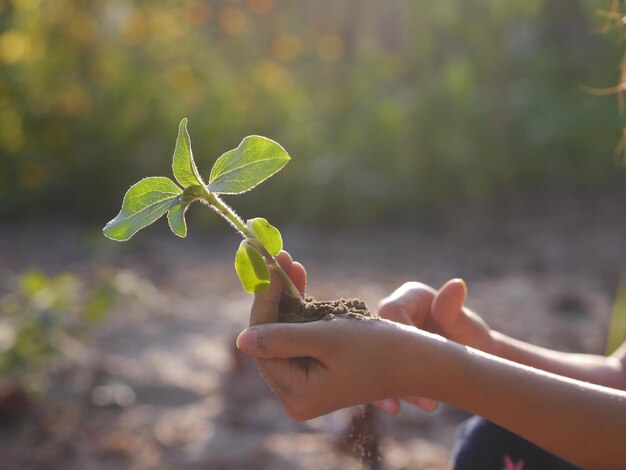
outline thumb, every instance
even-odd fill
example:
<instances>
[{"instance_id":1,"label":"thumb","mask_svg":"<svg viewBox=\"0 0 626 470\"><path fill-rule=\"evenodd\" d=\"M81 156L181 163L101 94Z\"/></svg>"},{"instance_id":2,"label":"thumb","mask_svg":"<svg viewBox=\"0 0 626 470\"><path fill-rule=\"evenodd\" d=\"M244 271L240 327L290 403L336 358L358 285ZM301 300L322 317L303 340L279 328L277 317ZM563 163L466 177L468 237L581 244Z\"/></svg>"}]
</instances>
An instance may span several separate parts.
<instances>
[{"instance_id":1,"label":"thumb","mask_svg":"<svg viewBox=\"0 0 626 470\"><path fill-rule=\"evenodd\" d=\"M259 324L276 322L278 318L279 304L284 286L283 282L273 266L269 266L270 276L270 286L265 292L255 295L251 309L250 322L250 326ZM276 257L279 263L284 270L289 273L293 264L291 256L287 252L282 252Z\"/></svg>"},{"instance_id":2,"label":"thumb","mask_svg":"<svg viewBox=\"0 0 626 470\"><path fill-rule=\"evenodd\" d=\"M433 317L436 323L444 334L452 329L458 320L467 296L467 284L461 279L452 279L444 284L433 300L431 308Z\"/></svg>"},{"instance_id":3,"label":"thumb","mask_svg":"<svg viewBox=\"0 0 626 470\"><path fill-rule=\"evenodd\" d=\"M319 355L320 341L314 325L310 324L274 324L251 327L241 332L236 341L237 347L244 353L260 358L315 357Z\"/></svg>"}]
</instances>

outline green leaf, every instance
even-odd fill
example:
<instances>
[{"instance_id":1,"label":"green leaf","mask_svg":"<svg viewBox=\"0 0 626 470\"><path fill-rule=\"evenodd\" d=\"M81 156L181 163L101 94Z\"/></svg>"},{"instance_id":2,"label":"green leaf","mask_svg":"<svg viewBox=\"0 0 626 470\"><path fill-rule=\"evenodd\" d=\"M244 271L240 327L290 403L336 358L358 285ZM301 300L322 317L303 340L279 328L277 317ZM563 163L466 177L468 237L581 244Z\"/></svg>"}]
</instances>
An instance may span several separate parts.
<instances>
[{"instance_id":1,"label":"green leaf","mask_svg":"<svg viewBox=\"0 0 626 470\"><path fill-rule=\"evenodd\" d=\"M191 146L190 137L187 130L187 117L180 121L177 140L173 157L172 170L176 179L184 188L195 185L203 186L204 184L199 174L195 163L193 157Z\"/></svg>"},{"instance_id":2,"label":"green leaf","mask_svg":"<svg viewBox=\"0 0 626 470\"><path fill-rule=\"evenodd\" d=\"M173 233L182 238L185 238L187 233L187 227L185 217L186 212L190 204L197 200L202 199L206 191L203 186L196 185L186 187L178 199L177 204L170 208L168 212L168 223Z\"/></svg>"},{"instance_id":3,"label":"green leaf","mask_svg":"<svg viewBox=\"0 0 626 470\"><path fill-rule=\"evenodd\" d=\"M180 195L183 191L170 178L160 177L150 177L142 180L131 187L125 194L119 214L106 225L103 230L104 235L113 240L122 241L128 240L139 230L151 224L167 212L180 201Z\"/></svg>"},{"instance_id":4,"label":"green leaf","mask_svg":"<svg viewBox=\"0 0 626 470\"><path fill-rule=\"evenodd\" d=\"M255 236L272 256L277 256L281 251L283 247L282 237L278 229L269 224L267 220L263 218L256 218L247 221L247 227L252 231Z\"/></svg>"},{"instance_id":5,"label":"green leaf","mask_svg":"<svg viewBox=\"0 0 626 470\"><path fill-rule=\"evenodd\" d=\"M250 190L283 168L290 159L283 147L270 139L259 136L247 136L237 148L223 154L215 163L211 171L208 188L212 192L228 194L237 194Z\"/></svg>"},{"instance_id":6,"label":"green leaf","mask_svg":"<svg viewBox=\"0 0 626 470\"><path fill-rule=\"evenodd\" d=\"M171 208L168 212L168 223L173 233L182 238L185 238L187 233L187 228L185 218L185 214L187 207L181 204L177 204Z\"/></svg>"},{"instance_id":7,"label":"green leaf","mask_svg":"<svg viewBox=\"0 0 626 470\"><path fill-rule=\"evenodd\" d=\"M235 268L243 287L246 292L254 294L262 292L266 290L270 283L270 274L267 266L261 254L244 239L237 250L235 261Z\"/></svg>"}]
</instances>

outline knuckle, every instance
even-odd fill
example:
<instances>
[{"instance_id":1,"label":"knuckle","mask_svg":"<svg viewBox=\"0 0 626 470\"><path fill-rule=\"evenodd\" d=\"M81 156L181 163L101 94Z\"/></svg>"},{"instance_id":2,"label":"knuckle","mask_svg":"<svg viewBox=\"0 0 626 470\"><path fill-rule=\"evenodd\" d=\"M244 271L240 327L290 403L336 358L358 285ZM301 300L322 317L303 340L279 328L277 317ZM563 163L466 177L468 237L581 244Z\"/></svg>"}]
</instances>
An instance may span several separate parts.
<instances>
[{"instance_id":1,"label":"knuckle","mask_svg":"<svg viewBox=\"0 0 626 470\"><path fill-rule=\"evenodd\" d=\"M400 302L396 302L392 302L386 303L380 306L378 312L381 317L388 320L401 323L405 323L409 320L407 312L405 306Z\"/></svg>"},{"instance_id":2,"label":"knuckle","mask_svg":"<svg viewBox=\"0 0 626 470\"><path fill-rule=\"evenodd\" d=\"M266 353L268 349L268 338L266 333L258 333L256 341L256 345L257 349L263 353Z\"/></svg>"},{"instance_id":3,"label":"knuckle","mask_svg":"<svg viewBox=\"0 0 626 470\"><path fill-rule=\"evenodd\" d=\"M270 356L278 352L281 348L285 341L285 336L282 331L278 330L270 329L266 329L257 334L257 349L269 357Z\"/></svg>"},{"instance_id":4,"label":"knuckle","mask_svg":"<svg viewBox=\"0 0 626 470\"><path fill-rule=\"evenodd\" d=\"M389 318L397 314L398 310L401 310L401 306L398 302L393 300L383 299L379 304L378 311L379 315L384 318Z\"/></svg>"}]
</instances>

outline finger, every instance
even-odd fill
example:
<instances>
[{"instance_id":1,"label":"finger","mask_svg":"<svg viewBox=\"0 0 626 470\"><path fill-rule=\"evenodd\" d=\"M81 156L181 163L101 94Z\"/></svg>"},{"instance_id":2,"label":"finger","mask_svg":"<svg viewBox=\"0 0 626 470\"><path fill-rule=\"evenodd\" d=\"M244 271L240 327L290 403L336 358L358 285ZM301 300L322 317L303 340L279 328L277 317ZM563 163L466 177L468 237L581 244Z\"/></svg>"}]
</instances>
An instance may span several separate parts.
<instances>
[{"instance_id":1,"label":"finger","mask_svg":"<svg viewBox=\"0 0 626 470\"><path fill-rule=\"evenodd\" d=\"M303 357L312 357L320 360L320 351L328 350L328 341L326 337L328 332L315 323L305 324L277 324L254 326L243 331L237 338L237 346L242 352L260 358L280 358Z\"/></svg>"},{"instance_id":2,"label":"finger","mask_svg":"<svg viewBox=\"0 0 626 470\"><path fill-rule=\"evenodd\" d=\"M307 275L306 271L304 267L301 263L297 262L293 262L291 266L291 270L289 273L289 275L299 292L304 295L306 289Z\"/></svg>"},{"instance_id":3,"label":"finger","mask_svg":"<svg viewBox=\"0 0 626 470\"><path fill-rule=\"evenodd\" d=\"M394 322L401 323L407 325L412 325L411 319L404 304L395 300L389 300L389 297L381 301L379 305L378 312L380 317Z\"/></svg>"},{"instance_id":4,"label":"finger","mask_svg":"<svg viewBox=\"0 0 626 470\"><path fill-rule=\"evenodd\" d=\"M430 412L434 410L438 407L438 401L432 399L421 397L402 397L403 400L417 406L425 411Z\"/></svg>"},{"instance_id":5,"label":"finger","mask_svg":"<svg viewBox=\"0 0 626 470\"><path fill-rule=\"evenodd\" d=\"M444 333L451 330L458 320L467 296L467 287L465 282L461 279L454 279L445 283L434 298L432 305L432 314L438 326Z\"/></svg>"},{"instance_id":6,"label":"finger","mask_svg":"<svg viewBox=\"0 0 626 470\"><path fill-rule=\"evenodd\" d=\"M429 286L416 282L408 282L397 289L389 296L381 301L379 307L379 313L382 317L398 322L406 324L422 325L430 309L436 291Z\"/></svg>"},{"instance_id":7,"label":"finger","mask_svg":"<svg viewBox=\"0 0 626 470\"><path fill-rule=\"evenodd\" d=\"M285 285L273 266L269 266L270 278L270 286L265 292L255 295L251 309L250 326L259 324L276 322L278 318L278 308L282 292ZM281 252L276 258L281 266L286 272L290 272L292 265L292 260L290 255L286 252Z\"/></svg>"},{"instance_id":8,"label":"finger","mask_svg":"<svg viewBox=\"0 0 626 470\"><path fill-rule=\"evenodd\" d=\"M387 398L389 399L378 400L373 402L372 404L386 413L390 415L395 416L399 412L401 407L400 402L397 398Z\"/></svg>"},{"instance_id":9,"label":"finger","mask_svg":"<svg viewBox=\"0 0 626 470\"><path fill-rule=\"evenodd\" d=\"M276 257L276 259L286 273L289 273L291 269L291 266L293 262L291 255L287 252L283 250Z\"/></svg>"}]
</instances>

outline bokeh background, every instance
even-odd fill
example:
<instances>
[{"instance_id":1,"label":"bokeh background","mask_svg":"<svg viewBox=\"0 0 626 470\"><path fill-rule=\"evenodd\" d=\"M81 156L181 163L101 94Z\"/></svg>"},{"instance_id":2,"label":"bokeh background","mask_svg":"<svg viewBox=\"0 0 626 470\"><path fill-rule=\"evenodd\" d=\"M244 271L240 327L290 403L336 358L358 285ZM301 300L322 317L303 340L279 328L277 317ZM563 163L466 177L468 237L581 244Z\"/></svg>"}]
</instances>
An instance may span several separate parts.
<instances>
[{"instance_id":1,"label":"bokeh background","mask_svg":"<svg viewBox=\"0 0 626 470\"><path fill-rule=\"evenodd\" d=\"M250 134L261 134L281 142L293 159L282 172L251 193L227 199L243 217L265 216L282 229L286 247L309 268L311 292L318 297L361 296L371 305L407 279L438 285L450 276L464 276L471 288L470 305L505 332L555 348L603 353L613 310L618 311L620 272L624 270L626 176L619 145L624 122L619 112L620 63L624 52L621 3L611 0L338 1L234 0L120 1L0 0L0 433L0 452L12 468L341 468L361 465L394 468L446 468L456 423L466 415L446 405L429 417L409 408L394 420L366 413L362 461L350 457L352 409L298 426L285 418L250 362L233 351L233 338L245 324L251 299L240 291L231 262L239 240L210 212L193 206L189 212L190 237L179 241L161 220L123 245L104 239L100 228L118 212L124 190L143 176L169 175L178 121L186 116L200 173L207 176L214 160Z\"/></svg>"}]
</instances>

